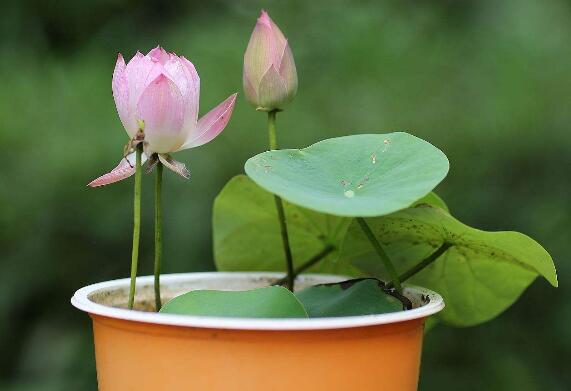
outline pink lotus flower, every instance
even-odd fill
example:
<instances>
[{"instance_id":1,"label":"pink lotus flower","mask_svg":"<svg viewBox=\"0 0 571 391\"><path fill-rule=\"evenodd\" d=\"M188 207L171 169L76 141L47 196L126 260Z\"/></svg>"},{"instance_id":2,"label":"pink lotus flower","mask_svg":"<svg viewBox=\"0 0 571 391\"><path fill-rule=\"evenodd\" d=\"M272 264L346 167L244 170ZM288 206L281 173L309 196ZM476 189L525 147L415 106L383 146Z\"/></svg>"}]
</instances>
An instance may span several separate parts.
<instances>
[{"instance_id":1,"label":"pink lotus flower","mask_svg":"<svg viewBox=\"0 0 571 391\"><path fill-rule=\"evenodd\" d=\"M281 31L265 11L262 11L250 39L244 56L243 87L248 101L260 110L267 111L281 109L292 100L297 91L298 82L296 69L293 56L287 40Z\"/></svg>"},{"instance_id":2,"label":"pink lotus flower","mask_svg":"<svg viewBox=\"0 0 571 391\"><path fill-rule=\"evenodd\" d=\"M184 57L179 57L173 53L167 53L162 47L157 47L144 56L139 51L127 64L119 53L113 76L112 84L113 96L120 119L131 140L127 148L130 153L122 159L118 166L110 172L92 181L89 186L94 187L110 184L127 178L135 173L135 153L132 148L142 141L144 152L142 156L142 163L150 159L149 168L152 169L158 158L167 168L188 179L189 173L184 164L173 159L169 153L200 146L214 139L226 126L232 113L237 94L233 94L198 120L200 80L193 64Z\"/></svg>"}]
</instances>

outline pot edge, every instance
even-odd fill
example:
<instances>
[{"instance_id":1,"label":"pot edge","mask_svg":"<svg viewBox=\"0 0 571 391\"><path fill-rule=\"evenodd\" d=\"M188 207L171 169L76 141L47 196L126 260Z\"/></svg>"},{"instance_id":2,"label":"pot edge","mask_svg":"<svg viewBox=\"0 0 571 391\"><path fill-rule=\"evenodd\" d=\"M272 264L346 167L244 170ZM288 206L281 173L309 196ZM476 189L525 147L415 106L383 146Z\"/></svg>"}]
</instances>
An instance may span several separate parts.
<instances>
[{"instance_id":1,"label":"pot edge","mask_svg":"<svg viewBox=\"0 0 571 391\"><path fill-rule=\"evenodd\" d=\"M371 326L396 323L427 317L441 311L444 307L444 301L439 294L428 289L411 285L404 284L405 293L416 295L425 295L430 299L429 303L415 309L384 314L340 317L301 319L272 319L213 317L166 314L151 312L136 311L99 304L89 299L89 295L101 290L128 286L130 279L124 278L92 284L77 290L71 299L71 304L75 307L90 314L122 320L170 326L221 329L278 331L283 330L315 330L338 329ZM246 278L281 278L285 274L276 272L199 272L195 273L161 274L161 284L178 283L183 281ZM317 278L326 282L342 281L348 278L338 275L316 274L303 274L297 279L312 278ZM153 284L153 276L137 277L137 286Z\"/></svg>"}]
</instances>

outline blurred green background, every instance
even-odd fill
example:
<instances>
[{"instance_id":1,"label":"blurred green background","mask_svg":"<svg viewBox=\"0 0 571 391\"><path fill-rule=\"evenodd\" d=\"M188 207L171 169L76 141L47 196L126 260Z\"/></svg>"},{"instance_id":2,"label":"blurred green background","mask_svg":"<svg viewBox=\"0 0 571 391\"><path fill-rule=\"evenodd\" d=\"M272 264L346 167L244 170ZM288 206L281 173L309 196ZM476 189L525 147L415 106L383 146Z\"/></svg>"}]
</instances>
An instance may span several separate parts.
<instances>
[{"instance_id":1,"label":"blurred green background","mask_svg":"<svg viewBox=\"0 0 571 391\"><path fill-rule=\"evenodd\" d=\"M187 57L196 65L202 81L201 114L241 87L242 56L260 8L266 8L288 37L296 59L300 83L298 98L277 120L282 147L303 147L321 139L351 133L406 130L430 141L445 151L451 162L450 175L438 189L458 218L473 226L490 230L519 230L539 240L555 258L561 287L553 290L543 279L535 282L518 303L493 322L468 329L436 328L426 336L420 390L565 390L571 383L571 325L569 244L571 220L571 49L571 2L567 0L509 0L259 1L239 1L26 0L2 3L0 10L1 57L0 120L0 248L0 390L96 390L96 380L89 318L68 304L73 291L87 284L127 276L130 262L132 180L97 189L86 188L87 182L116 165L127 139L116 114L111 92L111 77L118 50L129 59L137 49L146 52L158 44ZM241 172L246 158L266 149L265 116L254 111L241 96L226 131L211 144L178 154L194 175L189 182L169 173L165 180L165 272L212 270L211 211L213 198L230 177ZM142 274L152 273L152 179L144 177Z\"/></svg>"}]
</instances>

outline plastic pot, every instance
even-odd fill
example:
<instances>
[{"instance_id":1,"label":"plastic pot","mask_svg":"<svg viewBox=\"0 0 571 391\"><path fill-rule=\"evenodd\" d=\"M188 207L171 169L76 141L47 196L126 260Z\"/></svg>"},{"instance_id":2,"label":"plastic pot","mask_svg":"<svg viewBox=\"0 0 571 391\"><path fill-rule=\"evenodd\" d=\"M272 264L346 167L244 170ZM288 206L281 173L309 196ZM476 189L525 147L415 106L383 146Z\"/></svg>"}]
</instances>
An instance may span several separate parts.
<instances>
[{"instance_id":1,"label":"plastic pot","mask_svg":"<svg viewBox=\"0 0 571 391\"><path fill-rule=\"evenodd\" d=\"M160 314L153 312L154 302L152 280L150 276L138 278L135 311L126 310L129 285L129 279L114 280L87 286L77 291L71 301L74 306L87 313L92 317L99 391L109 391L248 390L396 390L417 390L424 323L427 317L441 310L444 306L441 296L427 289L408 286L403 293L415 304L412 310L386 314L330 318L298 319L257 319L202 317ZM275 273L211 273L166 274L161 277L163 301L190 290L200 289L245 290L269 285L283 274ZM297 278L297 288L344 280L341 276L307 274Z\"/></svg>"}]
</instances>

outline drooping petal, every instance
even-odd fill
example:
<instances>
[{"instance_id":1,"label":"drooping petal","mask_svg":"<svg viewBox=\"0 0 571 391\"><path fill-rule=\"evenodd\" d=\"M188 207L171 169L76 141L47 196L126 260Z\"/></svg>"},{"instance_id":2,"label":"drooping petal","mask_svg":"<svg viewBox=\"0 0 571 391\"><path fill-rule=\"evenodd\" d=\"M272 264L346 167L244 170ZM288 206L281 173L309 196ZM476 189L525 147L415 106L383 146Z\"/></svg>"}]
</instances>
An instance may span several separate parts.
<instances>
[{"instance_id":1,"label":"drooping petal","mask_svg":"<svg viewBox=\"0 0 571 391\"><path fill-rule=\"evenodd\" d=\"M126 72L126 65L123 57L119 52L113 75L112 82L112 91L118 114L123 125L126 131L132 139L135 135L138 128L133 116L130 116L129 101L129 89Z\"/></svg>"},{"instance_id":2,"label":"drooping petal","mask_svg":"<svg viewBox=\"0 0 571 391\"><path fill-rule=\"evenodd\" d=\"M158 155L156 154L151 154L149 158L145 169L145 173L148 174L152 172L158 163L159 162Z\"/></svg>"},{"instance_id":3,"label":"drooping petal","mask_svg":"<svg viewBox=\"0 0 571 391\"><path fill-rule=\"evenodd\" d=\"M258 106L270 110L278 108L288 102L288 90L282 78L274 66L272 66L261 80L258 92Z\"/></svg>"},{"instance_id":4,"label":"drooping petal","mask_svg":"<svg viewBox=\"0 0 571 391\"><path fill-rule=\"evenodd\" d=\"M190 179L190 173L186 167L184 163L174 160L170 155L166 154L159 154L159 159L162 164L169 169L186 179Z\"/></svg>"},{"instance_id":5,"label":"drooping petal","mask_svg":"<svg viewBox=\"0 0 571 391\"><path fill-rule=\"evenodd\" d=\"M224 101L217 106L202 117L198 122L196 130L187 140L179 150L196 147L208 143L220 134L226 126L231 116L237 96L236 93L230 96Z\"/></svg>"},{"instance_id":6,"label":"drooping petal","mask_svg":"<svg viewBox=\"0 0 571 391\"><path fill-rule=\"evenodd\" d=\"M136 167L135 168L136 160L136 153L134 152L127 156L122 159L119 163L113 170L108 173L101 176L89 183L88 186L93 187L97 187L106 185L120 181L127 178L131 176L135 173ZM143 164L147 159L146 155L142 154L141 164Z\"/></svg>"},{"instance_id":7,"label":"drooping petal","mask_svg":"<svg viewBox=\"0 0 571 391\"><path fill-rule=\"evenodd\" d=\"M147 55L149 57L154 60L159 62L163 65L165 65L172 55L168 53L159 45L150 51Z\"/></svg>"},{"instance_id":8,"label":"drooping petal","mask_svg":"<svg viewBox=\"0 0 571 391\"><path fill-rule=\"evenodd\" d=\"M195 129L198 115L200 86L200 80L196 71L192 63L185 58L173 56L165 65L165 71L177 86L183 96L185 109L184 120L184 128L187 135Z\"/></svg>"},{"instance_id":9,"label":"drooping petal","mask_svg":"<svg viewBox=\"0 0 571 391\"><path fill-rule=\"evenodd\" d=\"M137 106L137 119L144 121L144 127L145 141L150 152L165 153L175 151L185 140L182 130L184 118L184 100L177 86L165 74L160 74L143 92Z\"/></svg>"}]
</instances>

